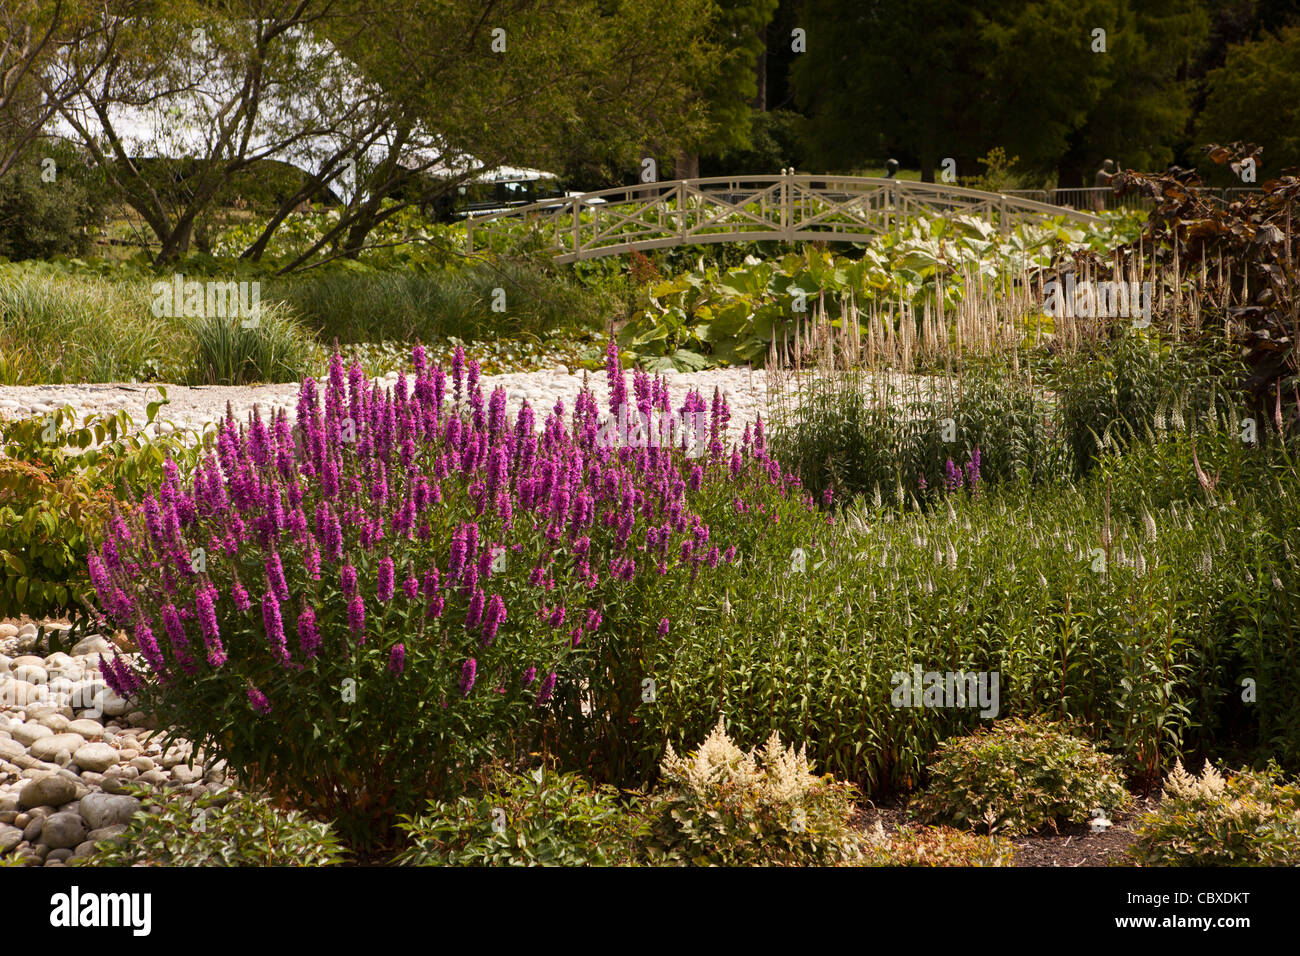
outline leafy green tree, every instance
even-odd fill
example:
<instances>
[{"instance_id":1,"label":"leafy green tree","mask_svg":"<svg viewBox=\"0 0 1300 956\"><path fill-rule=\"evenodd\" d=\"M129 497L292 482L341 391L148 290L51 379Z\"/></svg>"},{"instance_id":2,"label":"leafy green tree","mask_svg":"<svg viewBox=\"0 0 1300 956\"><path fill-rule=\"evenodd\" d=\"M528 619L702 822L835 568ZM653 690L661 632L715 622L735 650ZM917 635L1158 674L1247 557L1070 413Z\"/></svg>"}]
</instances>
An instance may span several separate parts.
<instances>
[{"instance_id":1,"label":"leafy green tree","mask_svg":"<svg viewBox=\"0 0 1300 956\"><path fill-rule=\"evenodd\" d=\"M867 5L851 0L807 0L800 14L800 27L806 31L807 49L794 63L792 74L798 102L810 117L807 134L810 165L844 170L878 158L882 141L900 144L919 157L923 178L931 181L940 159L976 137L978 125L972 112L969 68L979 51L970 5L946 0L887 0ZM983 154L972 142L971 156Z\"/></svg>"},{"instance_id":2,"label":"leafy green tree","mask_svg":"<svg viewBox=\"0 0 1300 956\"><path fill-rule=\"evenodd\" d=\"M332 190L346 199L339 218L320 240L283 268L291 270L331 256L357 256L376 227L413 203L428 203L451 191L485 167L563 163L588 134L607 158L627 163L650 143L670 155L677 144L705 127L693 77L706 49L699 36L713 0L666 0L652 8L629 0L411 0L382 6L363 0L232 0L219 5L193 0L163 4L139 0L146 8L137 16L112 20L119 49L108 59L94 46L57 59L57 74L82 92L58 111L124 199L159 238L158 263L186 253L203 223L237 182L264 161L289 162L309 171L299 188L285 196L245 255L256 260L295 208ZM141 136L139 112L157 132ZM159 162L140 163L140 155L160 157Z\"/></svg>"},{"instance_id":3,"label":"leafy green tree","mask_svg":"<svg viewBox=\"0 0 1300 956\"><path fill-rule=\"evenodd\" d=\"M760 61L766 51L766 31L777 11L779 0L710 0L711 9L702 40L709 45L711 58L704 64L696 82L697 92L705 107L706 125L699 135L688 140L678 158L678 176L683 179L699 176L699 153L718 155L737 150L753 149L753 105L759 91Z\"/></svg>"},{"instance_id":4,"label":"leafy green tree","mask_svg":"<svg viewBox=\"0 0 1300 956\"><path fill-rule=\"evenodd\" d=\"M809 146L814 162L841 169L879 160L883 144L916 155L927 181L944 158L955 159L958 174L975 175L978 157L999 146L1019 157L1022 169L1045 179L1055 170L1063 179L1077 178L1100 151L1149 159L1168 155L1168 143L1181 133L1189 114L1182 68L1203 38L1208 23L1201 7L1184 8L1173 0L1040 0L1018 5L988 0L886 0L868 5L845 0L807 0L801 15L808 31L808 52L794 64L793 76L800 103L810 113Z\"/></svg>"},{"instance_id":5,"label":"leafy green tree","mask_svg":"<svg viewBox=\"0 0 1300 956\"><path fill-rule=\"evenodd\" d=\"M0 257L16 260L64 255L84 255L91 244L90 230L102 221L102 206L106 198L101 177L69 143L55 140L41 143L16 159L6 175L0 178Z\"/></svg>"},{"instance_id":6,"label":"leafy green tree","mask_svg":"<svg viewBox=\"0 0 1300 956\"><path fill-rule=\"evenodd\" d=\"M1112 5L1107 54L1097 54L1104 62L1100 94L1070 138L1069 147L1055 163L1060 186L1091 184L1085 177L1096 169L1104 158L1111 157L1123 166L1141 170L1161 170L1170 163L1191 119L1193 85L1189 75L1201 49L1208 41L1210 19L1204 7L1181 0L1126 0Z\"/></svg>"},{"instance_id":7,"label":"leafy green tree","mask_svg":"<svg viewBox=\"0 0 1300 956\"><path fill-rule=\"evenodd\" d=\"M1243 141L1257 143L1264 148L1263 159L1274 169L1300 164L1300 26L1293 26L1229 48L1225 64L1207 74L1207 100L1197 125L1199 137L1203 142Z\"/></svg>"},{"instance_id":8,"label":"leafy green tree","mask_svg":"<svg viewBox=\"0 0 1300 956\"><path fill-rule=\"evenodd\" d=\"M429 202L460 184L477 169L505 164L586 170L591 175L607 175L611 169L630 169L644 154L672 155L678 144L705 130L704 107L697 101L695 77L709 52L697 24L707 20L712 0L667 0L654 6L628 0L410 0L394 7L365 10L362 27L354 33L331 32L336 44L387 96L397 111L389 124L409 137L420 127L434 132L421 151L429 161L415 165L398 153L392 139L388 156L367 174L362 194L322 242L344 237L342 251L353 255L373 228L413 201ZM401 191L406 195L398 202L383 201Z\"/></svg>"},{"instance_id":9,"label":"leafy green tree","mask_svg":"<svg viewBox=\"0 0 1300 956\"><path fill-rule=\"evenodd\" d=\"M10 170L29 147L42 136L46 125L64 104L82 90L75 77L65 76L53 83L45 74L60 51L75 51L92 43L104 58L115 49L112 25L118 17L130 15L143 6L142 0L22 0L6 0L0 7L0 177Z\"/></svg>"},{"instance_id":10,"label":"leafy green tree","mask_svg":"<svg viewBox=\"0 0 1300 956\"><path fill-rule=\"evenodd\" d=\"M1131 35L1128 29L1117 30L1116 21L1122 3L1111 0L1042 0L1024 5L982 4L987 12L977 11L974 15L983 52L976 58L980 102L972 105L984 115L981 146L1003 146L1008 154L1018 156L1020 169L1041 183L1068 152L1074 135L1088 128L1089 119L1110 83L1116 58L1126 55L1115 47ZM1096 29L1105 30L1106 52L1094 52Z\"/></svg>"}]
</instances>

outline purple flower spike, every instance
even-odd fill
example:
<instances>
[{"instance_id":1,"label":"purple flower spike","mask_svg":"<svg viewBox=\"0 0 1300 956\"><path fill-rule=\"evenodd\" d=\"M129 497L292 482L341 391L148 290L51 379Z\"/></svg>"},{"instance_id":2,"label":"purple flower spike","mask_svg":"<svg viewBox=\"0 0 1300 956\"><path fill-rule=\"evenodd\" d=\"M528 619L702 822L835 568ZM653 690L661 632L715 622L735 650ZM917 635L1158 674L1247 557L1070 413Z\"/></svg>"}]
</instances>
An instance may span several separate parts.
<instances>
[{"instance_id":1,"label":"purple flower spike","mask_svg":"<svg viewBox=\"0 0 1300 956\"><path fill-rule=\"evenodd\" d=\"M210 586L201 587L196 596L196 607L201 630L208 652L208 663L214 667L221 667L228 658L220 640L214 600L216 590Z\"/></svg>"},{"instance_id":2,"label":"purple flower spike","mask_svg":"<svg viewBox=\"0 0 1300 956\"><path fill-rule=\"evenodd\" d=\"M981 453L978 445L974 450L972 455L966 467L966 474L967 486L974 493L981 478Z\"/></svg>"},{"instance_id":3,"label":"purple flower spike","mask_svg":"<svg viewBox=\"0 0 1300 956\"><path fill-rule=\"evenodd\" d=\"M377 598L382 603L386 603L393 597L395 589L394 573L394 563L391 557L384 557L380 563L378 575Z\"/></svg>"},{"instance_id":4,"label":"purple flower spike","mask_svg":"<svg viewBox=\"0 0 1300 956\"><path fill-rule=\"evenodd\" d=\"M318 653L321 641L313 607L307 606L298 617L298 632L301 650L304 656L309 659L314 658Z\"/></svg>"},{"instance_id":5,"label":"purple flower spike","mask_svg":"<svg viewBox=\"0 0 1300 956\"><path fill-rule=\"evenodd\" d=\"M555 671L551 671L543 681L538 693L537 702L539 706L550 700L553 694L556 683L557 676Z\"/></svg>"},{"instance_id":6,"label":"purple flower spike","mask_svg":"<svg viewBox=\"0 0 1300 956\"><path fill-rule=\"evenodd\" d=\"M485 595L481 589L476 588L471 595L465 623L466 629L473 629L479 627L482 622L485 606Z\"/></svg>"},{"instance_id":7,"label":"purple flower spike","mask_svg":"<svg viewBox=\"0 0 1300 956\"><path fill-rule=\"evenodd\" d=\"M388 667L389 671L395 675L400 676L404 670L406 650L404 644L400 643L394 645L390 652L390 657Z\"/></svg>"},{"instance_id":8,"label":"purple flower spike","mask_svg":"<svg viewBox=\"0 0 1300 956\"><path fill-rule=\"evenodd\" d=\"M255 686L250 686L247 690L247 696L255 712L260 715L267 715L272 709L269 699Z\"/></svg>"},{"instance_id":9,"label":"purple flower spike","mask_svg":"<svg viewBox=\"0 0 1300 956\"><path fill-rule=\"evenodd\" d=\"M945 464L945 490L950 493L954 492L960 489L963 483L963 477L961 469L956 466L950 457Z\"/></svg>"},{"instance_id":10,"label":"purple flower spike","mask_svg":"<svg viewBox=\"0 0 1300 956\"><path fill-rule=\"evenodd\" d=\"M476 675L477 664L475 658L469 658L463 663L460 684L460 689L462 697L467 697L474 686Z\"/></svg>"},{"instance_id":11,"label":"purple flower spike","mask_svg":"<svg viewBox=\"0 0 1300 956\"><path fill-rule=\"evenodd\" d=\"M289 656L287 648L281 615L280 605L274 593L268 589L263 599L263 619L268 643L276 657L282 661L287 663Z\"/></svg>"},{"instance_id":12,"label":"purple flower spike","mask_svg":"<svg viewBox=\"0 0 1300 956\"><path fill-rule=\"evenodd\" d=\"M232 596L237 609L242 613L251 609L251 600L246 589L243 587L241 582L236 579L232 588Z\"/></svg>"},{"instance_id":13,"label":"purple flower spike","mask_svg":"<svg viewBox=\"0 0 1300 956\"><path fill-rule=\"evenodd\" d=\"M356 635L358 644L365 644L365 626L366 616L364 602L358 593L352 597L348 605L348 622L350 630Z\"/></svg>"},{"instance_id":14,"label":"purple flower spike","mask_svg":"<svg viewBox=\"0 0 1300 956\"><path fill-rule=\"evenodd\" d=\"M503 598L498 594L492 596L485 611L483 635L483 642L485 646L490 645L498 633L500 625L506 620L507 613Z\"/></svg>"},{"instance_id":15,"label":"purple flower spike","mask_svg":"<svg viewBox=\"0 0 1300 956\"><path fill-rule=\"evenodd\" d=\"M287 601L289 597L289 589L286 581L280 556L278 551L272 550L265 560L265 569L272 589L279 601Z\"/></svg>"},{"instance_id":16,"label":"purple flower spike","mask_svg":"<svg viewBox=\"0 0 1300 956\"><path fill-rule=\"evenodd\" d=\"M161 677L166 675L167 671L165 659L149 624L141 622L135 630L135 640L143 655L153 671Z\"/></svg>"}]
</instances>

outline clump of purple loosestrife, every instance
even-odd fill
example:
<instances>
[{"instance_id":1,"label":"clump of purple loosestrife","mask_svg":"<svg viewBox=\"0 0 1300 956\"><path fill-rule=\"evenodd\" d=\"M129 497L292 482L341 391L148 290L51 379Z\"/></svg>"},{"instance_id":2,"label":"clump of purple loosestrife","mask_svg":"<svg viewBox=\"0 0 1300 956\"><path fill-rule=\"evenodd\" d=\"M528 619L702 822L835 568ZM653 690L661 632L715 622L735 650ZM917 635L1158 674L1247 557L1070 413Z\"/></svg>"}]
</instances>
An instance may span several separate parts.
<instances>
[{"instance_id":1,"label":"clump of purple loosestrife","mask_svg":"<svg viewBox=\"0 0 1300 956\"><path fill-rule=\"evenodd\" d=\"M644 656L635 649L696 612L691 595L711 576L722 576L781 519L774 502L800 503L786 491L798 483L766 455L761 424L734 449L724 446L729 409L720 392L710 405L695 392L674 410L665 382L636 371L631 396L613 358L609 415L585 388L572 408L538 412L525 403L510 423L503 390L484 396L476 362L453 364L451 386L416 347L413 380L403 374L387 393L335 356L326 383L303 380L296 417L226 419L188 480L170 476L161 490L115 520L90 568L102 614L133 637L141 655L116 659L110 679L243 775L304 808L339 818L343 830L361 841L377 837L372 825L455 780L456 768L487 758L504 739L531 740L548 721L559 726L561 744L580 753L601 725L634 723ZM582 686L596 687L594 702L581 712ZM478 676L503 693L472 693ZM608 692L610 667L628 671ZM286 640L285 613L296 626L296 642ZM193 549L204 549L205 563L192 564ZM703 427L681 429L692 414Z\"/></svg>"}]
</instances>

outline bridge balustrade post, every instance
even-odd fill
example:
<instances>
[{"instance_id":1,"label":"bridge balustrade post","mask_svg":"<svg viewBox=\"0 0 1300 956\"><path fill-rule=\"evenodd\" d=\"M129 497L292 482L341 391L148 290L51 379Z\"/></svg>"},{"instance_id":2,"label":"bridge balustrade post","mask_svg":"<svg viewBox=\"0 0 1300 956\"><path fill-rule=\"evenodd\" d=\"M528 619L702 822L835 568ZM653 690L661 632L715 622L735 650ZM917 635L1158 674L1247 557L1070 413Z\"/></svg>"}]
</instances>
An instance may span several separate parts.
<instances>
[{"instance_id":1,"label":"bridge balustrade post","mask_svg":"<svg viewBox=\"0 0 1300 956\"><path fill-rule=\"evenodd\" d=\"M683 180L678 183L676 193L677 233L680 245L685 244L687 237L687 227L686 196L689 180Z\"/></svg>"},{"instance_id":2,"label":"bridge balustrade post","mask_svg":"<svg viewBox=\"0 0 1300 956\"><path fill-rule=\"evenodd\" d=\"M581 202L580 197L574 196L571 200L573 207L573 252L576 260L580 255L581 247L580 226Z\"/></svg>"},{"instance_id":3,"label":"bridge balustrade post","mask_svg":"<svg viewBox=\"0 0 1300 956\"><path fill-rule=\"evenodd\" d=\"M782 173L782 236L787 241L794 242L795 224L794 226L793 194L791 178L793 168L783 168Z\"/></svg>"}]
</instances>

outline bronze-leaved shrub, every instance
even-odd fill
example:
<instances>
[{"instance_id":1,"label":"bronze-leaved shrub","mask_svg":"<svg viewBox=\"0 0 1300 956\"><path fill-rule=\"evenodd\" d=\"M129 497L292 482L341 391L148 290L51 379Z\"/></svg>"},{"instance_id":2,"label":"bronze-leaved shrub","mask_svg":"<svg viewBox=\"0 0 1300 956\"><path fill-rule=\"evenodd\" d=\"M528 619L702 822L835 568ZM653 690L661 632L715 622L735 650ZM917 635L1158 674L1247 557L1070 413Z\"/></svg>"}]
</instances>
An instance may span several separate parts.
<instances>
[{"instance_id":1,"label":"bronze-leaved shrub","mask_svg":"<svg viewBox=\"0 0 1300 956\"><path fill-rule=\"evenodd\" d=\"M909 809L922 821L970 829L983 828L1010 836L1027 834L1059 822L1086 823L1098 808L1108 814L1126 810L1132 803L1110 756L1098 751L1090 741L1070 734L1062 726L1037 718L1032 720L1010 719L995 722L991 729L943 741L929 767L929 784Z\"/></svg>"}]
</instances>

